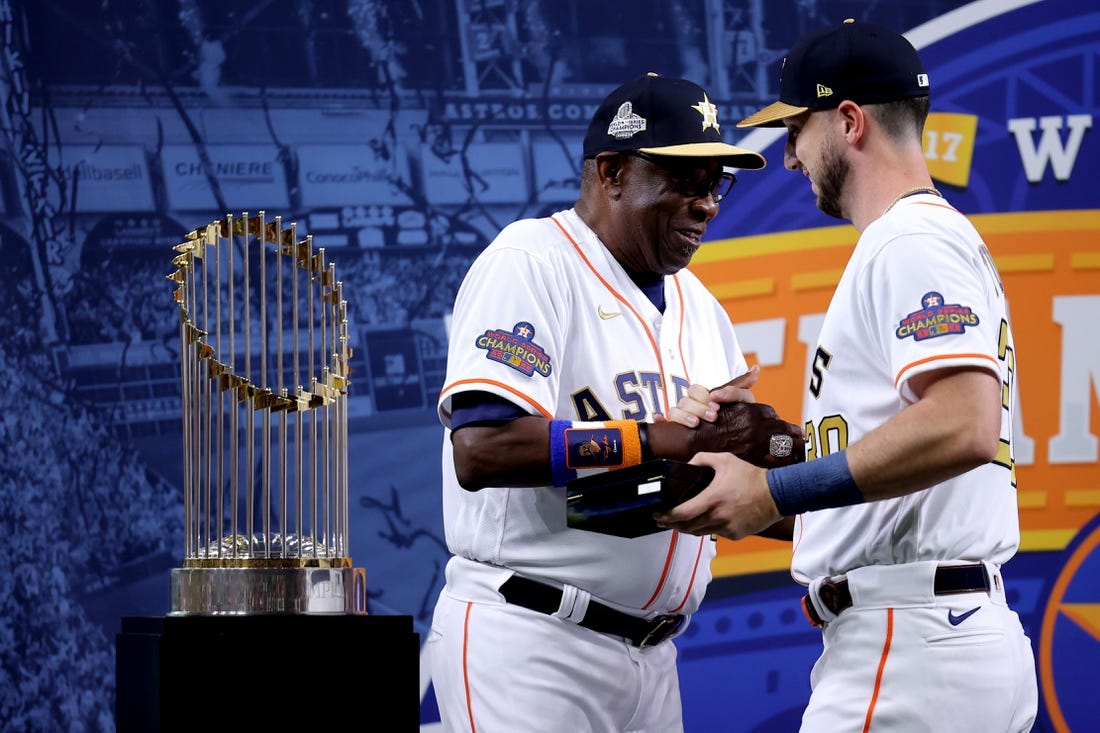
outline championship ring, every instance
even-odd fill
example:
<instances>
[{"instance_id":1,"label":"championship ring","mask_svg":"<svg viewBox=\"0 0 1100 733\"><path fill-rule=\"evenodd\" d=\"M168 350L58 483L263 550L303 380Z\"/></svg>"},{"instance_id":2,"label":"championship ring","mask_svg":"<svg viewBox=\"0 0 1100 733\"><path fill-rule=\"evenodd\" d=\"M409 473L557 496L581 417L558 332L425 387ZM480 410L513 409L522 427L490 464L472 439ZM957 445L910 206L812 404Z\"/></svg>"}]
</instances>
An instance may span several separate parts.
<instances>
[{"instance_id":1,"label":"championship ring","mask_svg":"<svg viewBox=\"0 0 1100 733\"><path fill-rule=\"evenodd\" d=\"M771 456L778 458L785 458L791 455L793 447L793 438L785 434L774 434L770 437L769 446L769 452Z\"/></svg>"}]
</instances>

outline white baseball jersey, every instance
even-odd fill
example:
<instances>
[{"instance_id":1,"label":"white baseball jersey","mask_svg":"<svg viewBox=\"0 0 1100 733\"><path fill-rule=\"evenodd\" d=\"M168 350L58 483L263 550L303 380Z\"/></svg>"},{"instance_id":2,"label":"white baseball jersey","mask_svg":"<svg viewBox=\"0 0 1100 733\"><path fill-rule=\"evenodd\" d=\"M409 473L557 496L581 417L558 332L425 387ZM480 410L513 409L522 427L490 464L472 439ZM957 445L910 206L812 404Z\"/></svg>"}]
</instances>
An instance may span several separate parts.
<instances>
[{"instance_id":1,"label":"white baseball jersey","mask_svg":"<svg viewBox=\"0 0 1100 733\"><path fill-rule=\"evenodd\" d=\"M1000 450L995 461L923 491L893 499L805 513L796 524L792 572L796 580L807 584L817 576L842 574L854 568L931 560L1007 562L1019 547L1019 526L1011 441L1015 356L1003 287L988 250L969 221L937 195L924 194L905 197L862 232L829 305L811 362L804 414L810 456L830 454L855 442L916 400L908 381L921 372L957 366L975 366L990 370L1002 379L1003 406Z\"/></svg>"},{"instance_id":2,"label":"white baseball jersey","mask_svg":"<svg viewBox=\"0 0 1100 733\"><path fill-rule=\"evenodd\" d=\"M545 218L522 220L507 226L474 261L457 295L450 331L447 373L438 411L445 428L443 448L443 508L447 544L452 554L554 583L577 586L598 599L640 613L691 613L697 608L711 577L709 565L716 549L712 539L669 531L629 539L567 528L565 488L550 486L464 490L455 478L449 427L451 397L464 389L489 392L512 401L528 413L563 420L651 420L655 413L667 414L693 382L717 386L748 370L727 313L696 277L686 270L665 279L666 310L661 314L572 209ZM471 566L451 561L447 584L458 583Z\"/></svg>"}]
</instances>

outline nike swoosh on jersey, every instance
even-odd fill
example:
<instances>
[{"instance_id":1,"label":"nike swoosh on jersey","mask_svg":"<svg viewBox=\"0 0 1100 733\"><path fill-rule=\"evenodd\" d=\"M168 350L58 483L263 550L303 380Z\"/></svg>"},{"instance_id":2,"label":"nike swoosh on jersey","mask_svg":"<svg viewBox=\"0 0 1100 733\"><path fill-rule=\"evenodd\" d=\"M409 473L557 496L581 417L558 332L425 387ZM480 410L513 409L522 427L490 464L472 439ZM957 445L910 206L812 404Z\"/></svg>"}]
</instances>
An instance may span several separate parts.
<instances>
[{"instance_id":1,"label":"nike swoosh on jersey","mask_svg":"<svg viewBox=\"0 0 1100 733\"><path fill-rule=\"evenodd\" d=\"M598 307L598 313L601 319L607 320L621 315L621 311L616 311L610 312L603 310L602 305Z\"/></svg>"},{"instance_id":2,"label":"nike swoosh on jersey","mask_svg":"<svg viewBox=\"0 0 1100 733\"><path fill-rule=\"evenodd\" d=\"M981 609L981 605L959 615L955 615L953 611L949 611L948 618L949 623L953 626L957 626L979 610Z\"/></svg>"}]
</instances>

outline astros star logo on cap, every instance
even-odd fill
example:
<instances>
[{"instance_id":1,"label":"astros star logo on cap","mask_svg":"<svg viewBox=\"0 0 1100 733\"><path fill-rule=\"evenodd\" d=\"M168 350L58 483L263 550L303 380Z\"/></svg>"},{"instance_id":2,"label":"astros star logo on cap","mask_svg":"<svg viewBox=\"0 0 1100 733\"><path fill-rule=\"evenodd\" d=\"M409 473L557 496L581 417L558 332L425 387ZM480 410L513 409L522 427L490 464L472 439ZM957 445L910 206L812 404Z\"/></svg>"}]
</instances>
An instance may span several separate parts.
<instances>
[{"instance_id":1,"label":"astros star logo on cap","mask_svg":"<svg viewBox=\"0 0 1100 733\"><path fill-rule=\"evenodd\" d=\"M713 127L716 131L721 132L717 118L718 110L717 106L711 102L705 92L702 100L692 107L702 115L702 130L706 130L709 127Z\"/></svg>"}]
</instances>

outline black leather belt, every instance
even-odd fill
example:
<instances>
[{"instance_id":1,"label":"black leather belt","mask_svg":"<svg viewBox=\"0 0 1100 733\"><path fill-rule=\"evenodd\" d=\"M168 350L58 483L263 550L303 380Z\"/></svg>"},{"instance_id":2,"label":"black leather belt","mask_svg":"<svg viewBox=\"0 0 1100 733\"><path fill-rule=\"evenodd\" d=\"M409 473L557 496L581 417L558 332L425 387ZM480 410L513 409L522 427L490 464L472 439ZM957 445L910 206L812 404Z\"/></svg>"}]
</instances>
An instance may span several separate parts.
<instances>
[{"instance_id":1,"label":"black leather belt","mask_svg":"<svg viewBox=\"0 0 1100 733\"><path fill-rule=\"evenodd\" d=\"M624 638L639 648L650 647L666 640L683 625L687 616L680 614L664 614L651 619L642 619L616 610L590 599L585 615L577 624L597 632ZM513 574L498 590L509 603L546 614L553 614L558 611L562 600L562 591L552 586Z\"/></svg>"},{"instance_id":2,"label":"black leather belt","mask_svg":"<svg viewBox=\"0 0 1100 733\"><path fill-rule=\"evenodd\" d=\"M946 565L937 567L934 578L934 594L943 595L990 591L990 582L984 564L980 563L962 565ZM838 580L828 580L822 583L818 592L818 600L835 615L852 606L853 602L847 580L842 578ZM802 600L803 611L812 625L820 627L824 624L807 593Z\"/></svg>"}]
</instances>

